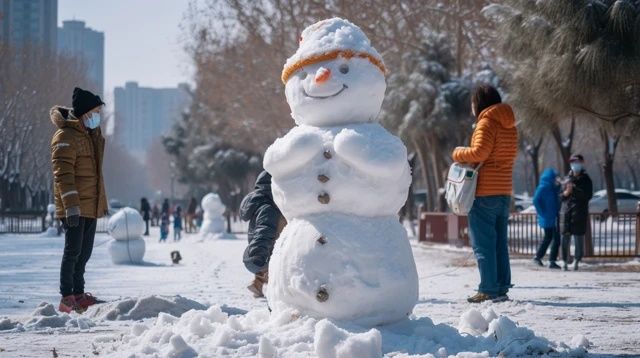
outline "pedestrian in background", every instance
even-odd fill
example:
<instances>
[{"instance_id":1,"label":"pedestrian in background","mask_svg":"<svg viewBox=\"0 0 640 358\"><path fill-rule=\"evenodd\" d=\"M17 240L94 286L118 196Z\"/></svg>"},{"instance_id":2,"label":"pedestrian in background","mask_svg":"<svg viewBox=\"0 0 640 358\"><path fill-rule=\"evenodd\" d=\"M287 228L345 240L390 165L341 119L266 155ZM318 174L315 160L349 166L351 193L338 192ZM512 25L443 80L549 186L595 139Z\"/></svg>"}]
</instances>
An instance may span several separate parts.
<instances>
[{"instance_id":1,"label":"pedestrian in background","mask_svg":"<svg viewBox=\"0 0 640 358\"><path fill-rule=\"evenodd\" d=\"M164 212L161 213L160 226L160 238L159 242L165 242L168 236L169 232L169 227L170 221L168 213Z\"/></svg>"},{"instance_id":2,"label":"pedestrian in background","mask_svg":"<svg viewBox=\"0 0 640 358\"><path fill-rule=\"evenodd\" d=\"M142 214L144 222L145 222L145 231L143 235L145 236L149 236L149 223L151 216L150 210L151 211L150 205L147 199L148 198L142 197L144 198L141 198L140 210Z\"/></svg>"},{"instance_id":3,"label":"pedestrian in background","mask_svg":"<svg viewBox=\"0 0 640 358\"><path fill-rule=\"evenodd\" d=\"M174 231L174 241L179 241L181 238L181 233L183 228L182 221L182 210L181 206L177 206L176 210L175 210L173 219L174 219L173 225Z\"/></svg>"},{"instance_id":4,"label":"pedestrian in background","mask_svg":"<svg viewBox=\"0 0 640 358\"><path fill-rule=\"evenodd\" d=\"M195 197L192 197L188 205L186 215L186 228L185 228L187 233L197 232L197 230L195 224L196 212L198 205Z\"/></svg>"},{"instance_id":5,"label":"pedestrian in background","mask_svg":"<svg viewBox=\"0 0 640 358\"><path fill-rule=\"evenodd\" d=\"M160 209L157 203L154 203L152 210L152 217L151 226L159 226L160 219L161 213Z\"/></svg>"},{"instance_id":6,"label":"pedestrian in background","mask_svg":"<svg viewBox=\"0 0 640 358\"><path fill-rule=\"evenodd\" d=\"M533 260L538 266L544 266L542 260L545 255L550 244L551 248L549 259L549 268L554 269L558 269L562 268L556 262L560 244L560 236L558 228L558 217L561 206L560 195L561 189L556 171L548 167L541 175L539 184L533 198L533 203L535 207L539 226L544 230L544 239L540 244Z\"/></svg>"},{"instance_id":7,"label":"pedestrian in background","mask_svg":"<svg viewBox=\"0 0 640 358\"><path fill-rule=\"evenodd\" d=\"M564 271L568 270L571 241L571 236L575 238L574 270L579 270L579 263L582 259L584 252L584 240L589 222L589 202L593 195L593 187L592 182L584 167L585 163L583 155L575 154L570 157L570 164L571 168L568 179L565 184L562 196L563 201L562 252L564 263Z\"/></svg>"},{"instance_id":8,"label":"pedestrian in background","mask_svg":"<svg viewBox=\"0 0 640 358\"><path fill-rule=\"evenodd\" d=\"M470 147L457 147L451 155L456 162L480 165L475 200L468 216L470 235L474 253L478 263L480 282L477 294L468 298L468 302L477 303L489 300L496 302L508 300L507 293L512 286L508 247L507 229L512 190L512 178L513 166L517 155L518 137L513 110L508 104L502 103L501 96L493 86L481 85L475 89L471 102L472 113L476 120Z\"/></svg>"},{"instance_id":9,"label":"pedestrian in background","mask_svg":"<svg viewBox=\"0 0 640 358\"><path fill-rule=\"evenodd\" d=\"M86 265L91 257L94 241L97 219L108 214L108 208L102 172L102 167L105 141L100 128L101 117L100 113L104 104L99 96L80 88L75 88L72 97L72 109L54 105L50 112L51 121L57 128L51 142L51 153L54 185L54 194L56 209L56 218L60 219L65 233L65 242L60 271L60 293L62 297L59 304L59 311L67 313L73 311L82 312L99 301L93 295L85 291L84 273Z\"/></svg>"}]
</instances>

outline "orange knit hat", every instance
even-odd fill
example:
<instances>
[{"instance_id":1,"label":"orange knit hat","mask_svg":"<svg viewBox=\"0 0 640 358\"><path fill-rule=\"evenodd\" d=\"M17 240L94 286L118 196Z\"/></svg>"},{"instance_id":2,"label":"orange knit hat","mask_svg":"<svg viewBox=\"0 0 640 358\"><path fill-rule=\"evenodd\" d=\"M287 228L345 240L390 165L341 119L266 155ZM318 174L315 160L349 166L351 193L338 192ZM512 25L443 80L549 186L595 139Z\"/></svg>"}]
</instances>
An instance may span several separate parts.
<instances>
[{"instance_id":1,"label":"orange knit hat","mask_svg":"<svg viewBox=\"0 0 640 358\"><path fill-rule=\"evenodd\" d=\"M371 45L369 40L359 27L344 19L338 18L333 18L320 21L306 28L302 33L298 50L286 62L281 75L282 82L286 83L293 74L305 66L324 61L335 59L339 57L349 59L355 57L367 59L386 75L386 68L380 54Z\"/></svg>"}]
</instances>

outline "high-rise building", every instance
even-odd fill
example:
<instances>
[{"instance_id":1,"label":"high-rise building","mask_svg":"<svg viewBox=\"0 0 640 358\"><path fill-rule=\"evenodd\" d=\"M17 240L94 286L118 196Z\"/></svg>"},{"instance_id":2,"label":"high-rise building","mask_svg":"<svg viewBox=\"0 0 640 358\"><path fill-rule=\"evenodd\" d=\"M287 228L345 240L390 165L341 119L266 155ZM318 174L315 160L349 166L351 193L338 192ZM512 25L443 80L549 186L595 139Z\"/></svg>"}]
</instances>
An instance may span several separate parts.
<instances>
[{"instance_id":1,"label":"high-rise building","mask_svg":"<svg viewBox=\"0 0 640 358\"><path fill-rule=\"evenodd\" d=\"M90 90L102 95L104 88L104 33L96 31L90 28L86 27L84 21L71 20L63 21L63 26L58 29L58 48L60 53L65 56L71 56L81 59L87 71L88 78L91 84Z\"/></svg>"},{"instance_id":2,"label":"high-rise building","mask_svg":"<svg viewBox=\"0 0 640 358\"><path fill-rule=\"evenodd\" d=\"M57 0L0 0L0 41L9 43L16 46L23 46L40 45L50 49L56 49L57 35Z\"/></svg>"},{"instance_id":3,"label":"high-rise building","mask_svg":"<svg viewBox=\"0 0 640 358\"><path fill-rule=\"evenodd\" d=\"M115 128L114 133L116 142L122 145L139 159L144 159L146 153L152 142L168 131L189 104L188 85L183 83L176 88L156 88L140 87L137 82L127 82L124 87L116 87L114 91L115 121Z\"/></svg>"}]
</instances>

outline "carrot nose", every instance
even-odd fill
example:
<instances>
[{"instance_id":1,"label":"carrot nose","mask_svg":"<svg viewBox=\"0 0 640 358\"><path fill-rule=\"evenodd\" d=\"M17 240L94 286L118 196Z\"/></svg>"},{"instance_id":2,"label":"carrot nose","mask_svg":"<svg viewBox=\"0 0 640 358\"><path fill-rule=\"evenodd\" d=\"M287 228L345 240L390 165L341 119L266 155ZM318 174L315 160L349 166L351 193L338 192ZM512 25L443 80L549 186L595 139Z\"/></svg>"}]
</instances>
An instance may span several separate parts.
<instances>
[{"instance_id":1,"label":"carrot nose","mask_svg":"<svg viewBox=\"0 0 640 358\"><path fill-rule=\"evenodd\" d=\"M315 76L315 81L318 85L325 82L329 79L331 75L331 71L330 70L323 67L320 67L317 72Z\"/></svg>"}]
</instances>

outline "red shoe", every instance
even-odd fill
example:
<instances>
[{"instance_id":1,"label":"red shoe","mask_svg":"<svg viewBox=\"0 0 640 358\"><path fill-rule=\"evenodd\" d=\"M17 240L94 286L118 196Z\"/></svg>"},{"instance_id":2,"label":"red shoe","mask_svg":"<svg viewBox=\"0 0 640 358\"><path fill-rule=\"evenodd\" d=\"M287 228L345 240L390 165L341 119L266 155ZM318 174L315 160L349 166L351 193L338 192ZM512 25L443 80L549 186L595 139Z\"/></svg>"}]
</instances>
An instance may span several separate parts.
<instances>
[{"instance_id":1,"label":"red shoe","mask_svg":"<svg viewBox=\"0 0 640 358\"><path fill-rule=\"evenodd\" d=\"M59 311L65 313L70 313L73 311L77 311L78 307L74 295L63 296L62 298L59 305Z\"/></svg>"},{"instance_id":2,"label":"red shoe","mask_svg":"<svg viewBox=\"0 0 640 358\"><path fill-rule=\"evenodd\" d=\"M86 293L75 295L75 301L77 305L82 311L86 311L88 309L87 308L100 302L97 298L96 298L90 293L86 292Z\"/></svg>"}]
</instances>

